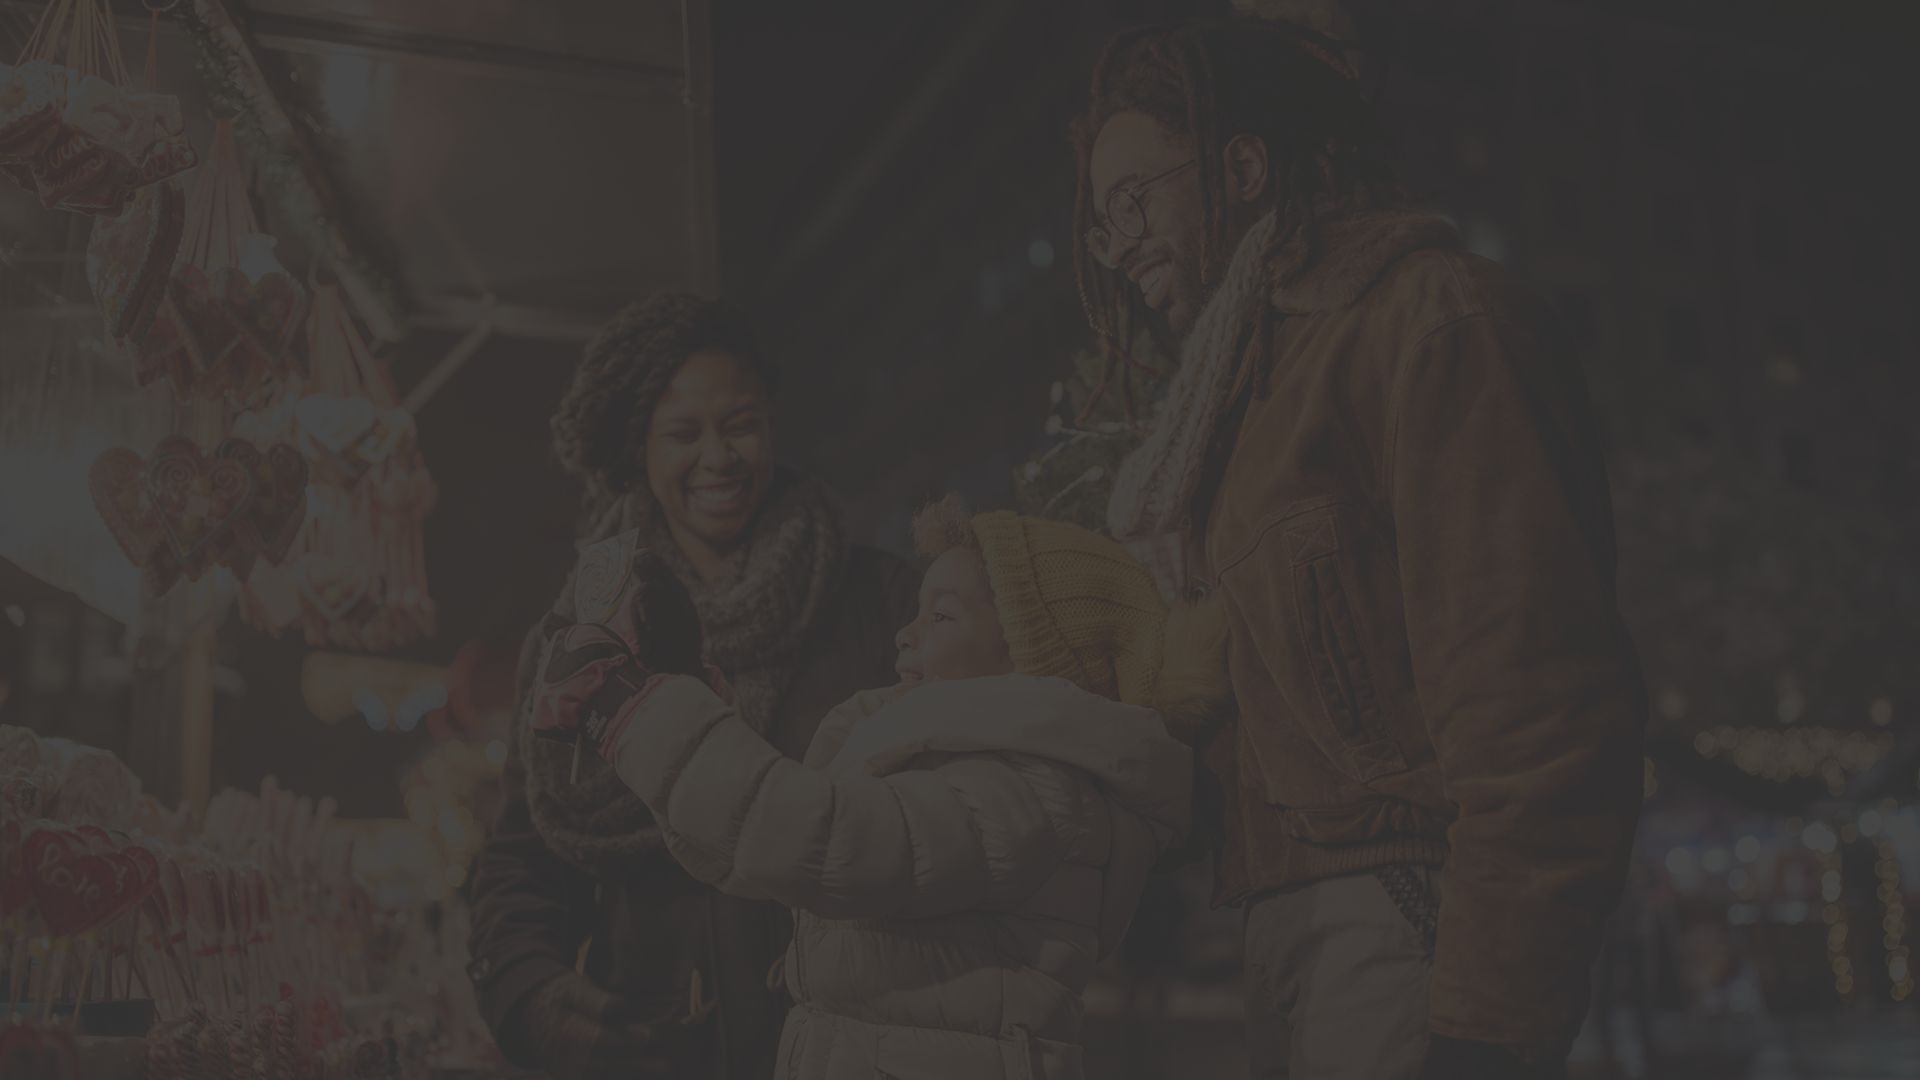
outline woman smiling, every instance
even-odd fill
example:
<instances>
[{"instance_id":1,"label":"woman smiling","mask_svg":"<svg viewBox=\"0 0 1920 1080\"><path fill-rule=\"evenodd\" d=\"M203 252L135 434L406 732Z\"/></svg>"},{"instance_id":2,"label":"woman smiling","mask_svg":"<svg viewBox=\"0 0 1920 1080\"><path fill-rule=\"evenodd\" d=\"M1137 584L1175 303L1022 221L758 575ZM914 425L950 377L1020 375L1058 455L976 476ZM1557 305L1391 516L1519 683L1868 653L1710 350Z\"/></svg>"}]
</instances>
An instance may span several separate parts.
<instances>
[{"instance_id":1,"label":"woman smiling","mask_svg":"<svg viewBox=\"0 0 1920 1080\"><path fill-rule=\"evenodd\" d=\"M555 453L584 483L594 522L583 543L635 529L690 590L699 613L708 661L727 676L743 716L790 757L804 752L824 712L853 692L893 681L893 633L915 610L916 575L903 562L846 541L839 513L822 484L776 465L773 414L774 370L737 310L686 294L664 294L627 308L592 342L553 421ZM767 978L790 933L783 910L726 896L694 881L668 856L647 808L602 764L587 761L574 783L569 749L518 732L508 766L509 802L480 860L474 883L473 977L483 1009L504 1053L558 1077L764 1077L770 1073L786 1004ZM521 666L524 691L544 624L529 635ZM548 620L571 618L573 599L569 581Z\"/></svg>"}]
</instances>

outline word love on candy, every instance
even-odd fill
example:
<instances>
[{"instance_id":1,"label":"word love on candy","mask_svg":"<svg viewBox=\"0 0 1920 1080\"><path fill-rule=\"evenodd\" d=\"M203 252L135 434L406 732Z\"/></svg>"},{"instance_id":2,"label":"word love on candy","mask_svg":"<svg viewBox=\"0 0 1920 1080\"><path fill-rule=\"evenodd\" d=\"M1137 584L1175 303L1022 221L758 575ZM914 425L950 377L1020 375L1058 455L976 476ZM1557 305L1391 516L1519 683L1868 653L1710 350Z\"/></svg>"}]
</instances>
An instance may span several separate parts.
<instances>
[{"instance_id":1,"label":"word love on candy","mask_svg":"<svg viewBox=\"0 0 1920 1080\"><path fill-rule=\"evenodd\" d=\"M118 849L100 850L79 832L43 826L25 837L22 855L34 899L42 919L56 937L69 937L88 933L110 924L140 907L157 885L157 865Z\"/></svg>"}]
</instances>

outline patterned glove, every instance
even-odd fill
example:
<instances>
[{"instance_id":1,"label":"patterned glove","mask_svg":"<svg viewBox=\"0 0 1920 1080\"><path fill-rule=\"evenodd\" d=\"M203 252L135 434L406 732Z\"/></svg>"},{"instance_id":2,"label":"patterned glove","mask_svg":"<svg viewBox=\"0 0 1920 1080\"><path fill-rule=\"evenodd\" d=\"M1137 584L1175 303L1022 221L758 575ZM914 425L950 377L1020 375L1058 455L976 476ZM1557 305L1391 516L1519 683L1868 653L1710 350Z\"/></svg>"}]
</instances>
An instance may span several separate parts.
<instances>
[{"instance_id":1,"label":"patterned glove","mask_svg":"<svg viewBox=\"0 0 1920 1080\"><path fill-rule=\"evenodd\" d=\"M605 758L659 676L642 664L619 635L600 625L577 624L560 629L548 640L530 720L535 735L567 742L583 737Z\"/></svg>"}]
</instances>

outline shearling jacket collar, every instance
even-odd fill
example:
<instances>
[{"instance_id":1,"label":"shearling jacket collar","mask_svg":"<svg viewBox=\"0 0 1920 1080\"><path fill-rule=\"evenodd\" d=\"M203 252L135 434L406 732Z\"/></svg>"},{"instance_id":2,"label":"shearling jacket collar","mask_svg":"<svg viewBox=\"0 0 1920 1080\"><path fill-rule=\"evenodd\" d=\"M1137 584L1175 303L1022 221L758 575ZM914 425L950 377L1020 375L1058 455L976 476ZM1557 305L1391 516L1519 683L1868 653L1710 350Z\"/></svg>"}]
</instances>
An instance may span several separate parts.
<instances>
[{"instance_id":1,"label":"shearling jacket collar","mask_svg":"<svg viewBox=\"0 0 1920 1080\"><path fill-rule=\"evenodd\" d=\"M1350 307L1401 257L1419 249L1460 247L1460 237L1455 227L1443 218L1404 210L1379 210L1346 214L1321 222L1309 250L1306 230L1299 231L1275 253L1269 267L1270 280L1275 283L1270 297L1275 310L1288 315L1313 314Z\"/></svg>"}]
</instances>

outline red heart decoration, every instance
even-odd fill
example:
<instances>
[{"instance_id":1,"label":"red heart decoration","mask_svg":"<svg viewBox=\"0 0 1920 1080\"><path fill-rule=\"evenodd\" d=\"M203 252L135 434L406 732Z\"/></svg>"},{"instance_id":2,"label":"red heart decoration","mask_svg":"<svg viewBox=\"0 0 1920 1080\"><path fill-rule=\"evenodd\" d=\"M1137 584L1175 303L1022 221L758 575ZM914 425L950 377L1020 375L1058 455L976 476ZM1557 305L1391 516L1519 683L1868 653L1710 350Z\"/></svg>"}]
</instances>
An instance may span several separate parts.
<instances>
[{"instance_id":1,"label":"red heart decoration","mask_svg":"<svg viewBox=\"0 0 1920 1080\"><path fill-rule=\"evenodd\" d=\"M117 846L105 829L97 825L89 823L75 826L72 831L85 842L89 851L94 854L103 854L117 851Z\"/></svg>"},{"instance_id":2,"label":"red heart decoration","mask_svg":"<svg viewBox=\"0 0 1920 1080\"><path fill-rule=\"evenodd\" d=\"M146 896L141 879L131 862L116 854L90 854L79 834L43 827L26 837L25 850L33 893L43 919L56 936L65 937L85 933L110 923L142 903Z\"/></svg>"},{"instance_id":3,"label":"red heart decoration","mask_svg":"<svg viewBox=\"0 0 1920 1080\"><path fill-rule=\"evenodd\" d=\"M155 549L164 543L165 537L146 490L146 466L137 453L117 446L102 453L89 469L89 490L97 510L116 541L134 565L143 566L150 562Z\"/></svg>"},{"instance_id":4,"label":"red heart decoration","mask_svg":"<svg viewBox=\"0 0 1920 1080\"><path fill-rule=\"evenodd\" d=\"M224 543L231 542L230 528L247 511L255 480L253 470L242 461L244 451L210 460L194 442L178 435L163 439L148 463L146 477L149 496L157 511L173 555L181 562L189 580L197 580Z\"/></svg>"}]
</instances>

